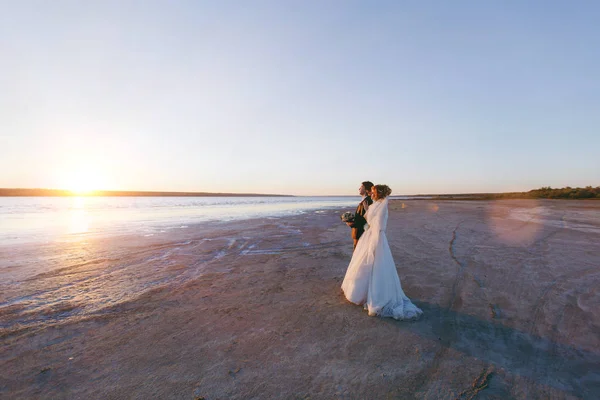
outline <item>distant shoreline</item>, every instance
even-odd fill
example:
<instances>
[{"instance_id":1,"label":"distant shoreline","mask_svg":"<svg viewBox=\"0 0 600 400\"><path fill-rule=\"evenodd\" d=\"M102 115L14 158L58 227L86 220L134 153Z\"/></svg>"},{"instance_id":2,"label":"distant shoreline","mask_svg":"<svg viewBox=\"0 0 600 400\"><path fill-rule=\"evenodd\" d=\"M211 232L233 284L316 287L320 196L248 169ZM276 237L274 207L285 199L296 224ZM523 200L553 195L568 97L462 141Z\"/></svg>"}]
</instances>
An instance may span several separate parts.
<instances>
[{"instance_id":1,"label":"distant shoreline","mask_svg":"<svg viewBox=\"0 0 600 400\"><path fill-rule=\"evenodd\" d=\"M200 192L173 192L151 191L93 191L89 193L82 194L78 194L68 190L42 189L0 188L0 197L296 197L291 195L271 194L243 193L222 193Z\"/></svg>"}]
</instances>

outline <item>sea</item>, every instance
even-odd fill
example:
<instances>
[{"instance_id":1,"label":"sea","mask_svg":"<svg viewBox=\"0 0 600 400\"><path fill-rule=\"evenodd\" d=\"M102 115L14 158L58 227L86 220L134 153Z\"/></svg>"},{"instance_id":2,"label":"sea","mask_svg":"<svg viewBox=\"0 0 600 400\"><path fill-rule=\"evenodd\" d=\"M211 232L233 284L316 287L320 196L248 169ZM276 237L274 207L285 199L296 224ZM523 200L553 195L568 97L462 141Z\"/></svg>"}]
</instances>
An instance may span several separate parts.
<instances>
[{"instance_id":1,"label":"sea","mask_svg":"<svg viewBox=\"0 0 600 400\"><path fill-rule=\"evenodd\" d=\"M354 210L361 198L357 196L344 197L0 197L0 337L43 329L49 326L74 322L117 312L119 306L137 299L150 290L167 287L179 287L209 271L227 271L230 257L251 257L262 254L276 254L282 250L267 243L275 237L281 248L309 246L300 231L306 214L334 219L338 213Z\"/></svg>"},{"instance_id":2,"label":"sea","mask_svg":"<svg viewBox=\"0 0 600 400\"><path fill-rule=\"evenodd\" d=\"M92 237L127 234L150 235L169 229L212 221L227 221L271 217L282 217L301 214L319 209L344 208L353 211L360 200L359 196L339 197L132 197L91 197L0 197L0 244L12 244L40 242L78 240L84 237Z\"/></svg>"}]
</instances>

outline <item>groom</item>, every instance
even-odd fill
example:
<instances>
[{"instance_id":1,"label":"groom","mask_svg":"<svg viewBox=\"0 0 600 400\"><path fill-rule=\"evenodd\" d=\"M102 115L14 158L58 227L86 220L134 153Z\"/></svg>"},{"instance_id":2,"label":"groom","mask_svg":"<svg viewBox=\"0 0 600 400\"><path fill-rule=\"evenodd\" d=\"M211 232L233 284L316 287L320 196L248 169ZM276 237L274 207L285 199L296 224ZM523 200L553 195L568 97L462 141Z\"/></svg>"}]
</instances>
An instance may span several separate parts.
<instances>
[{"instance_id":1,"label":"groom","mask_svg":"<svg viewBox=\"0 0 600 400\"><path fill-rule=\"evenodd\" d=\"M347 225L352 228L352 236L354 243L354 249L355 249L359 239L364 232L364 226L366 223L364 216L369 207L373 202L369 194L373 185L373 183L369 181L364 181L361 185L359 189L359 193L363 198L356 209L354 221L352 222L347 222Z\"/></svg>"}]
</instances>

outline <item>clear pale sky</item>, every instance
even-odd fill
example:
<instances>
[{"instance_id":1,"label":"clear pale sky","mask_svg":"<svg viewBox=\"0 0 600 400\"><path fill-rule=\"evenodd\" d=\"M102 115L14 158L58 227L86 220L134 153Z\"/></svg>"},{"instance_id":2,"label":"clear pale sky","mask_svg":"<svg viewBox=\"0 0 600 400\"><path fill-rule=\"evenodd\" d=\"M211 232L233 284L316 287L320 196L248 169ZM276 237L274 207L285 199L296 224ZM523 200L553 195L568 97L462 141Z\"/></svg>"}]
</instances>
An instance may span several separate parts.
<instances>
[{"instance_id":1,"label":"clear pale sky","mask_svg":"<svg viewBox=\"0 0 600 400\"><path fill-rule=\"evenodd\" d=\"M363 179L390 185L396 194L525 191L543 186L600 186L600 1L565 1L272 1L54 1L0 0L0 187L243 192L307 195L354 194Z\"/></svg>"}]
</instances>

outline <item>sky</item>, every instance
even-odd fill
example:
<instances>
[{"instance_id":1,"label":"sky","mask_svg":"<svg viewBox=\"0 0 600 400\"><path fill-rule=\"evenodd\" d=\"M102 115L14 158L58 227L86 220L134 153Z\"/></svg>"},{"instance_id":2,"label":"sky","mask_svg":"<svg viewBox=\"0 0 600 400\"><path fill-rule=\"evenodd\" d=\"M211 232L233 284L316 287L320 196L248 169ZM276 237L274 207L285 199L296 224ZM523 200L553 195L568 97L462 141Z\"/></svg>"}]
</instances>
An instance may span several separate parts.
<instances>
[{"instance_id":1,"label":"sky","mask_svg":"<svg viewBox=\"0 0 600 400\"><path fill-rule=\"evenodd\" d=\"M355 195L362 180L388 184L396 195L522 191L547 186L600 186L600 23L600 1L357 1L349 0L229 1L133 0L60 1L0 0L0 187L74 189L190 191L308 195Z\"/></svg>"}]
</instances>

